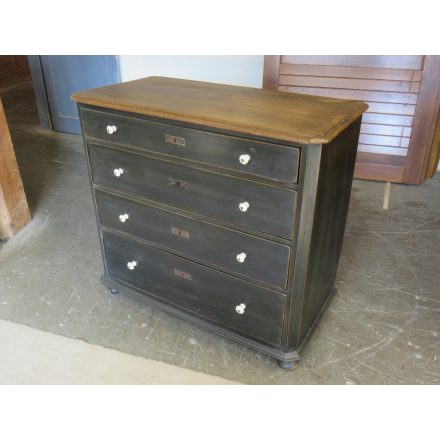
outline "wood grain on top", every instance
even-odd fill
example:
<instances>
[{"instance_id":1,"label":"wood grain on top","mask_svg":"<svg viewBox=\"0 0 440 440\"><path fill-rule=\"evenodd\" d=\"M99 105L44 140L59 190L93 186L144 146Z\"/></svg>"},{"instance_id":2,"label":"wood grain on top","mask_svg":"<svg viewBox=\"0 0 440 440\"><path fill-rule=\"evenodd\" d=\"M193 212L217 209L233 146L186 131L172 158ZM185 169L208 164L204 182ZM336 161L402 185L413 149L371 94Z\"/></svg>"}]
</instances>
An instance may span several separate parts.
<instances>
[{"instance_id":1,"label":"wood grain on top","mask_svg":"<svg viewBox=\"0 0 440 440\"><path fill-rule=\"evenodd\" d=\"M352 122L361 116L368 106L361 101L347 100L276 91L160 77L150 77L77 93L72 96L73 101L85 104L185 122L294 142L314 144L329 143Z\"/></svg>"}]
</instances>

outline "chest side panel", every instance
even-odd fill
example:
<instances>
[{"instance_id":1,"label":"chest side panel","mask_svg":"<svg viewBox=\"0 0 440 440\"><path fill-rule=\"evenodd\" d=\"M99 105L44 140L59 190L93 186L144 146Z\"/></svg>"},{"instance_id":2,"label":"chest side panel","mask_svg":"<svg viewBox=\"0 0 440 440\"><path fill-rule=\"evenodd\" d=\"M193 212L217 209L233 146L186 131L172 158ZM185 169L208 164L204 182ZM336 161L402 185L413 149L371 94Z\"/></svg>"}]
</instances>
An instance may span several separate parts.
<instances>
[{"instance_id":1,"label":"chest side panel","mask_svg":"<svg viewBox=\"0 0 440 440\"><path fill-rule=\"evenodd\" d=\"M307 224L302 225L298 234L307 236L306 242L302 244L295 263L294 306L288 328L289 347L298 349L321 312L327 300L333 292L336 274L343 241L345 226L349 203L360 125L360 118L338 136L331 144L322 147L320 154L313 158L313 163L307 164L314 170L315 176L310 176L310 187L305 187L304 192L301 217L305 216L308 220Z\"/></svg>"}]
</instances>

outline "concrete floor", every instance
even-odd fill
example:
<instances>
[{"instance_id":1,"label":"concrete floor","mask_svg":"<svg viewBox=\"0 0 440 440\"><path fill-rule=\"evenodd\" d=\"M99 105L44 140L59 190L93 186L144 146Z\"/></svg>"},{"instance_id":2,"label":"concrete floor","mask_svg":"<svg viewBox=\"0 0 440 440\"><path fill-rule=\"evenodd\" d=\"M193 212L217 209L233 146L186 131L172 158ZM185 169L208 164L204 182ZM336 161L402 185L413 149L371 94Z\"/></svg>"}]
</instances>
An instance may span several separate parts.
<instances>
[{"instance_id":1,"label":"concrete floor","mask_svg":"<svg viewBox=\"0 0 440 440\"><path fill-rule=\"evenodd\" d=\"M419 186L392 185L389 211L382 211L383 183L362 181L354 182L344 245L337 278L338 291L305 348L299 366L292 371L283 371L268 357L203 330L121 295L113 296L100 283L102 265L82 144L79 136L40 131L31 86L27 85L1 92L33 218L29 225L0 249L0 318L128 353L245 383L264 384L436 384L440 379L440 174Z\"/></svg>"},{"instance_id":2,"label":"concrete floor","mask_svg":"<svg viewBox=\"0 0 440 440\"><path fill-rule=\"evenodd\" d=\"M238 384L228 380L168 364L135 356L70 338L38 330L22 325L0 320L0 384L70 384L76 385L83 384L146 384L163 385L167 384L192 385L225 385Z\"/></svg>"}]
</instances>

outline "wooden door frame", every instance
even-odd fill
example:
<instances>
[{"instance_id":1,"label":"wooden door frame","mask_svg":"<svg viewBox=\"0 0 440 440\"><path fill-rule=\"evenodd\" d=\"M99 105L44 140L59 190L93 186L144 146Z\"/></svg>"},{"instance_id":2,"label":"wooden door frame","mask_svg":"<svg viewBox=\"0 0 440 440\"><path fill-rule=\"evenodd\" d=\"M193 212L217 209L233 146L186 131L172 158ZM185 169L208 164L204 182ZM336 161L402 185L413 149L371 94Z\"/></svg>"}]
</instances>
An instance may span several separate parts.
<instances>
[{"instance_id":1,"label":"wooden door frame","mask_svg":"<svg viewBox=\"0 0 440 440\"><path fill-rule=\"evenodd\" d=\"M263 84L263 88L266 89L278 90L279 82L279 73L280 69L281 55L265 55L264 58Z\"/></svg>"},{"instance_id":2,"label":"wooden door frame","mask_svg":"<svg viewBox=\"0 0 440 440\"><path fill-rule=\"evenodd\" d=\"M423 62L421 86L415 112L414 119L413 129L406 159L402 182L410 184L419 184L424 181L426 175L428 163L433 145L436 123L435 118L439 116L440 102L440 56L436 55L425 55ZM263 88L268 89L278 90L281 55L264 55Z\"/></svg>"},{"instance_id":3,"label":"wooden door frame","mask_svg":"<svg viewBox=\"0 0 440 440\"><path fill-rule=\"evenodd\" d=\"M429 156L425 178L432 178L437 171L440 161L440 112L439 112L436 126L435 131L433 138L432 148Z\"/></svg>"},{"instance_id":4,"label":"wooden door frame","mask_svg":"<svg viewBox=\"0 0 440 440\"><path fill-rule=\"evenodd\" d=\"M29 55L27 56L33 84L35 95L37 108L41 127L44 130L54 130L52 114L50 109L48 93L45 78L42 59L40 55ZM117 79L120 83L121 77L118 55L114 55L117 67Z\"/></svg>"},{"instance_id":5,"label":"wooden door frame","mask_svg":"<svg viewBox=\"0 0 440 440\"><path fill-rule=\"evenodd\" d=\"M410 184L418 184L424 181L426 174L429 156L433 145L434 135L440 104L440 56L435 55L424 56L421 84L414 117L413 130L410 141L406 163L403 181Z\"/></svg>"},{"instance_id":6,"label":"wooden door frame","mask_svg":"<svg viewBox=\"0 0 440 440\"><path fill-rule=\"evenodd\" d=\"M41 127L44 130L53 130L52 120L44 77L41 59L39 55L28 56L28 61L31 73L32 81L35 94L37 108Z\"/></svg>"},{"instance_id":7,"label":"wooden door frame","mask_svg":"<svg viewBox=\"0 0 440 440\"><path fill-rule=\"evenodd\" d=\"M30 214L20 174L18 167L12 142L9 130L1 99L0 100L0 239L9 238L23 228L30 220Z\"/></svg>"}]
</instances>

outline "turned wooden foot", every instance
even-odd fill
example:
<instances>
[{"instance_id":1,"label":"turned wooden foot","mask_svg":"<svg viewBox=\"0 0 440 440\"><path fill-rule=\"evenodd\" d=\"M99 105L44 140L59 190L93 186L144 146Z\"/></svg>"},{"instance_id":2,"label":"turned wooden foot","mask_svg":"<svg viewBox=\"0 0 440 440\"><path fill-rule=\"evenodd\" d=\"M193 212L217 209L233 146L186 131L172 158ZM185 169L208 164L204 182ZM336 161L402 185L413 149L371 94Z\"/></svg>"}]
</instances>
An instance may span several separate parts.
<instances>
[{"instance_id":1,"label":"turned wooden foot","mask_svg":"<svg viewBox=\"0 0 440 440\"><path fill-rule=\"evenodd\" d=\"M298 362L297 360L293 361L287 361L277 360L277 362L280 368L287 370L289 370L295 368Z\"/></svg>"}]
</instances>

